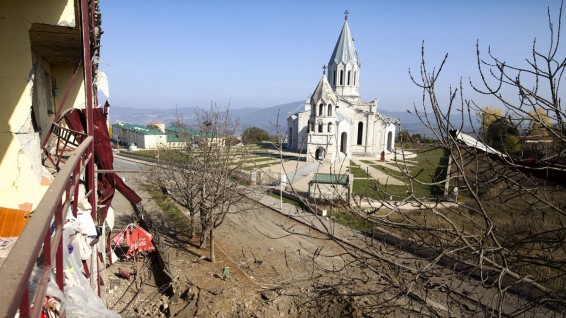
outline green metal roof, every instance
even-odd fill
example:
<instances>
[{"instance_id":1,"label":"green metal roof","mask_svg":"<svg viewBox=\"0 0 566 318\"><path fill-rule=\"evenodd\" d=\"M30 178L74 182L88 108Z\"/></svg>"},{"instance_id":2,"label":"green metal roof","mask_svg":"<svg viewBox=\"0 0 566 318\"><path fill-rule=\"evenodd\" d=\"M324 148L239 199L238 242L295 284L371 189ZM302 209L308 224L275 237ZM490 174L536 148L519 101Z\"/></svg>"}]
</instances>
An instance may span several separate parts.
<instances>
[{"instance_id":1,"label":"green metal roof","mask_svg":"<svg viewBox=\"0 0 566 318\"><path fill-rule=\"evenodd\" d=\"M349 183L349 176L347 175L325 174L327 173L315 173L313 177L309 182L309 184L316 183L331 184L335 184L348 185Z\"/></svg>"},{"instance_id":2,"label":"green metal roof","mask_svg":"<svg viewBox=\"0 0 566 318\"><path fill-rule=\"evenodd\" d=\"M185 135L189 135L206 136L204 135L206 134L199 130L189 128L169 127L171 128L166 128L165 130L168 136L171 136L181 138ZM212 137L213 135L214 134L210 133L209 132L208 137Z\"/></svg>"},{"instance_id":3,"label":"green metal roof","mask_svg":"<svg viewBox=\"0 0 566 318\"><path fill-rule=\"evenodd\" d=\"M171 127L169 128L165 128L166 132L181 133L192 134L192 135L201 133L200 132L200 131L188 128Z\"/></svg>"},{"instance_id":4,"label":"green metal roof","mask_svg":"<svg viewBox=\"0 0 566 318\"><path fill-rule=\"evenodd\" d=\"M164 133L157 129L149 128L143 125L137 124L121 123L117 123L112 125L114 127L119 127L126 130L132 131L146 135L167 135L167 140L170 142L177 142L186 141L186 137L191 136L206 136L203 132L194 129L173 127L166 128ZM208 137L214 136L210 133L209 133Z\"/></svg>"},{"instance_id":5,"label":"green metal roof","mask_svg":"<svg viewBox=\"0 0 566 318\"><path fill-rule=\"evenodd\" d=\"M136 124L121 123L117 123L112 125L114 127L119 127L123 129L132 131L146 135L164 135L164 133L156 129L150 128L147 127L142 125Z\"/></svg>"}]
</instances>

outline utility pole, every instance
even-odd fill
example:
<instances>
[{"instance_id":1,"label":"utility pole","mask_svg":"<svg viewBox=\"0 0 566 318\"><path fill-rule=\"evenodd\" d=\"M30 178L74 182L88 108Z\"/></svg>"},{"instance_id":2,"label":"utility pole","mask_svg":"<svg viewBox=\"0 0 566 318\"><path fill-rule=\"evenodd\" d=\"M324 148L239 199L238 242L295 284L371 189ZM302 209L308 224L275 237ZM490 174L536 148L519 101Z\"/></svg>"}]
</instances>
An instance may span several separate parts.
<instances>
[{"instance_id":1,"label":"utility pole","mask_svg":"<svg viewBox=\"0 0 566 318\"><path fill-rule=\"evenodd\" d=\"M280 141L279 145L280 159L280 209L282 212L282 207L283 199L282 201L283 183L283 169L282 150L282 146L281 137L279 137Z\"/></svg>"}]
</instances>

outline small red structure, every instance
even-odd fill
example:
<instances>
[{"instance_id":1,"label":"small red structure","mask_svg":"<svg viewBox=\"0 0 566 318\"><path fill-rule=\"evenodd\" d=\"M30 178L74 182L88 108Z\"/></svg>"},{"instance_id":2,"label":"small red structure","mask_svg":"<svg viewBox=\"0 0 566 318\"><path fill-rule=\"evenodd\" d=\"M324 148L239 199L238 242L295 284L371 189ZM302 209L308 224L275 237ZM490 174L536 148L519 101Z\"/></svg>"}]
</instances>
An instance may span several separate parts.
<instances>
[{"instance_id":1,"label":"small red structure","mask_svg":"<svg viewBox=\"0 0 566 318\"><path fill-rule=\"evenodd\" d=\"M116 246L120 247L123 245L129 246L127 256L136 257L139 252L145 252L154 251L155 248L151 241L153 237L152 235L138 225L133 223L129 224L116 235L112 239Z\"/></svg>"}]
</instances>

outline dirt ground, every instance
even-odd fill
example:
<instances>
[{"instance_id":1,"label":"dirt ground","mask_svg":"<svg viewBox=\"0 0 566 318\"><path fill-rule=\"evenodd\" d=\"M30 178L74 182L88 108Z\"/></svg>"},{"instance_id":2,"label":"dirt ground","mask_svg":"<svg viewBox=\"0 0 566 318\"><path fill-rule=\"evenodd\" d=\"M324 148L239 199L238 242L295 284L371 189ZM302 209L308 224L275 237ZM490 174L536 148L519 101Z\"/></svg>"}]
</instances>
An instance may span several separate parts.
<instances>
[{"instance_id":1,"label":"dirt ground","mask_svg":"<svg viewBox=\"0 0 566 318\"><path fill-rule=\"evenodd\" d=\"M365 317L452 316L472 317L497 315L499 309L505 316L558 317L562 314L544 306L532 308L528 299L507 293L497 309L491 306L498 297L497 290L452 269L438 266L424 273L412 274L410 270L402 271L399 267L422 268L428 266L425 260L323 218L318 218L308 213L301 213L301 220L318 220L317 226L327 226L352 254L346 254L338 243L292 218L252 201L240 204L237 208L238 213L229 214L222 225L215 232L216 263L208 261L209 250L198 249L198 237L192 239L172 224L142 187L144 183L131 175L126 177L127 181L143 199L143 205L146 212L145 222L151 225L151 231L167 266L170 279L156 268L155 252L134 261L123 258L106 269L104 285L107 291L106 302L108 307L126 317ZM117 192L113 205L116 215L115 233L133 220L136 215L127 201ZM365 258L366 248L370 248L378 254ZM264 204L274 199L259 196ZM130 279L122 278L132 272ZM393 265L386 259L395 260Z\"/></svg>"},{"instance_id":2,"label":"dirt ground","mask_svg":"<svg viewBox=\"0 0 566 318\"><path fill-rule=\"evenodd\" d=\"M317 301L310 287L312 275L320 275L319 266L330 268L340 266L342 262L340 258L330 256L340 253L340 249L304 225L258 204L243 204L238 208L239 212L229 216L215 234L216 263L208 262L209 250L198 250L198 238L190 239L187 235L176 230L134 178L130 178L129 183L143 198L143 206L152 220L152 224L164 242L162 249L169 258L170 271L174 281L169 285L151 270L152 266L149 258L135 262L124 259L107 268L107 306L125 317L329 317L358 316L350 301L337 297L328 297ZM117 215L114 233L132 221L134 212L125 199L117 192L113 205ZM323 248L325 257L314 264L310 256ZM117 274L119 270L138 273L127 280Z\"/></svg>"},{"instance_id":3,"label":"dirt ground","mask_svg":"<svg viewBox=\"0 0 566 318\"><path fill-rule=\"evenodd\" d=\"M435 266L428 276L399 270L400 266L423 268L426 264L425 260L323 218L317 218L308 213L301 213L301 220L317 220L316 226L327 226L336 237L356 248L347 250L360 254L354 259L335 242L304 224L255 202L246 202L236 207L238 213L229 214L222 225L215 232L216 263L208 261L209 250L198 249L198 237L192 239L173 225L143 188L144 181L138 181L140 174L125 175L127 182L142 197L148 223L166 262L170 280L155 267L155 252L135 262L124 258L106 269L105 285L107 292L106 300L108 307L126 317L397 317L432 315L475 317L496 314L490 306L497 297L496 290L449 268ZM123 196L117 193L113 202L116 218L115 234L135 218L135 212ZM528 300L507 293L500 308L514 316L530 304ZM528 314L519 316L554 317L556 313L543 307L530 310ZM369 248L378 254L367 258L358 250ZM126 273L136 273L127 280L117 273L121 270ZM393 266L387 259L395 261ZM427 284L415 280L426 280Z\"/></svg>"}]
</instances>

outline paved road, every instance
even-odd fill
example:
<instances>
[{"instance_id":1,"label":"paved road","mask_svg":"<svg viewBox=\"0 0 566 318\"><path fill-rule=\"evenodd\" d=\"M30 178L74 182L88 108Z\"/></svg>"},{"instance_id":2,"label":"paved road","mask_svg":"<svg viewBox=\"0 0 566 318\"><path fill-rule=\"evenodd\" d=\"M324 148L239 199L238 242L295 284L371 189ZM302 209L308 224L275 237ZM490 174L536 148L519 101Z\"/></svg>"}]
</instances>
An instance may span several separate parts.
<instances>
[{"instance_id":1,"label":"paved road","mask_svg":"<svg viewBox=\"0 0 566 318\"><path fill-rule=\"evenodd\" d=\"M317 162L313 162L315 163L309 163L292 172L288 172L287 174L288 182L292 184L301 179L306 177L311 173L312 173L316 172L319 168L320 164Z\"/></svg>"},{"instance_id":2,"label":"paved road","mask_svg":"<svg viewBox=\"0 0 566 318\"><path fill-rule=\"evenodd\" d=\"M141 172L146 171L137 161L129 159L123 159L122 157L114 156L114 170L120 170L137 171ZM120 172L117 174L121 176L125 175L130 176L134 173L130 173Z\"/></svg>"}]
</instances>

